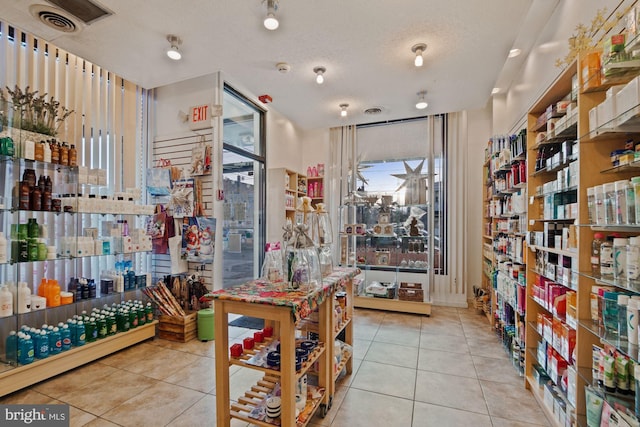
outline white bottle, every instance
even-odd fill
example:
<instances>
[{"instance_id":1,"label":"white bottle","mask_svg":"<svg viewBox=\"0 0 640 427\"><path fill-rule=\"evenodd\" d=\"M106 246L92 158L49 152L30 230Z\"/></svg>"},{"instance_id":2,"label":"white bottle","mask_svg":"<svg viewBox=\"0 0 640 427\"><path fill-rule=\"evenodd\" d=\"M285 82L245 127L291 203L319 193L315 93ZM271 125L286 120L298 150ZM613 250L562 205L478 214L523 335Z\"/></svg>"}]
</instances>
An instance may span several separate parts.
<instances>
[{"instance_id":1,"label":"white bottle","mask_svg":"<svg viewBox=\"0 0 640 427\"><path fill-rule=\"evenodd\" d=\"M44 143L44 162L51 163L51 156L52 154L50 146L48 143Z\"/></svg>"},{"instance_id":2,"label":"white bottle","mask_svg":"<svg viewBox=\"0 0 640 427\"><path fill-rule=\"evenodd\" d=\"M631 299L628 303L626 312L627 318L627 338L629 343L637 345L638 343L638 316L639 312L638 305L638 300Z\"/></svg>"},{"instance_id":3,"label":"white bottle","mask_svg":"<svg viewBox=\"0 0 640 427\"><path fill-rule=\"evenodd\" d=\"M0 289L0 317L7 317L13 315L13 297L12 293L8 290L6 286L2 286Z\"/></svg>"},{"instance_id":4,"label":"white bottle","mask_svg":"<svg viewBox=\"0 0 640 427\"><path fill-rule=\"evenodd\" d=\"M630 237L626 252L626 276L627 280L636 280L640 279L640 237Z\"/></svg>"},{"instance_id":5,"label":"white bottle","mask_svg":"<svg viewBox=\"0 0 640 427\"><path fill-rule=\"evenodd\" d=\"M23 158L31 160L35 160L35 142L32 140L28 139L24 141L24 145Z\"/></svg>"},{"instance_id":6,"label":"white bottle","mask_svg":"<svg viewBox=\"0 0 640 427\"><path fill-rule=\"evenodd\" d=\"M17 310L18 314L27 313L31 311L31 291L28 287L26 282L20 282L18 290L18 301Z\"/></svg>"},{"instance_id":7,"label":"white bottle","mask_svg":"<svg viewBox=\"0 0 640 427\"><path fill-rule=\"evenodd\" d=\"M2 232L0 232L0 264L3 264L8 262L7 248L7 240Z\"/></svg>"}]
</instances>

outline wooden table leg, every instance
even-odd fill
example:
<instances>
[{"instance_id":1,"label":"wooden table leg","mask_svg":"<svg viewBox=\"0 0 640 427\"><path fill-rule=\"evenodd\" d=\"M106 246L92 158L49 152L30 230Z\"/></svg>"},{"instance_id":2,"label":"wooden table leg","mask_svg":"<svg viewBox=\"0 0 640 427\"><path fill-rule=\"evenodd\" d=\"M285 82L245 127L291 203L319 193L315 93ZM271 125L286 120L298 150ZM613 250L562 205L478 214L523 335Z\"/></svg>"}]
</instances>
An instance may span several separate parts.
<instances>
[{"instance_id":1,"label":"wooden table leg","mask_svg":"<svg viewBox=\"0 0 640 427\"><path fill-rule=\"evenodd\" d=\"M229 359L228 324L228 314L223 300L214 300L215 334L215 361L216 383L216 426L221 427L230 427L230 421Z\"/></svg>"},{"instance_id":2,"label":"wooden table leg","mask_svg":"<svg viewBox=\"0 0 640 427\"><path fill-rule=\"evenodd\" d=\"M296 426L295 401L296 375L295 362L295 327L290 310L280 310L280 333L281 355L281 364L280 368L281 378L281 397L282 401L281 414L282 427L292 427Z\"/></svg>"},{"instance_id":3,"label":"wooden table leg","mask_svg":"<svg viewBox=\"0 0 640 427\"><path fill-rule=\"evenodd\" d=\"M319 386L325 388L325 395L323 401L319 409L323 412L320 414L324 417L328 409L329 403L333 396L335 385L333 381L333 359L332 355L334 330L332 321L333 317L333 295L331 293L319 307L319 340L325 344L325 350L319 359L319 369L318 376Z\"/></svg>"}]
</instances>

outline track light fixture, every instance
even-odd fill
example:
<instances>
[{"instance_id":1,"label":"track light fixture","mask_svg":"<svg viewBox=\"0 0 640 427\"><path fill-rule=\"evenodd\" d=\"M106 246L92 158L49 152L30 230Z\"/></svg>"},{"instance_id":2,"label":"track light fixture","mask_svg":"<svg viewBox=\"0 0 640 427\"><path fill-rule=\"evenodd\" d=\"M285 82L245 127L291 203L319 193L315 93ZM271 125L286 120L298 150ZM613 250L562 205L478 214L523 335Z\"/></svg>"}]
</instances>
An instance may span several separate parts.
<instances>
[{"instance_id":1,"label":"track light fixture","mask_svg":"<svg viewBox=\"0 0 640 427\"><path fill-rule=\"evenodd\" d=\"M178 47L180 46L182 42L180 38L174 35L167 35L167 39L171 46L167 49L166 53L169 58L173 60L180 60L182 56L180 51Z\"/></svg>"},{"instance_id":2,"label":"track light fixture","mask_svg":"<svg viewBox=\"0 0 640 427\"><path fill-rule=\"evenodd\" d=\"M412 46L411 51L416 54L415 55L414 64L416 67L421 67L423 64L423 58L422 53L426 50L427 46L425 43L419 43Z\"/></svg>"},{"instance_id":3,"label":"track light fixture","mask_svg":"<svg viewBox=\"0 0 640 427\"><path fill-rule=\"evenodd\" d=\"M276 30L279 26L279 22L275 15L275 13L278 7L278 0L266 0L267 6L267 14L263 22L266 29L271 30Z\"/></svg>"},{"instance_id":4,"label":"track light fixture","mask_svg":"<svg viewBox=\"0 0 640 427\"><path fill-rule=\"evenodd\" d=\"M317 84L322 84L324 81L324 76L323 76L326 71L326 68L321 66L317 66L319 67L315 67L313 70L316 75L316 80Z\"/></svg>"},{"instance_id":5,"label":"track light fixture","mask_svg":"<svg viewBox=\"0 0 640 427\"><path fill-rule=\"evenodd\" d=\"M415 106L418 109L423 109L427 108L428 104L426 100L425 99L426 91L421 91L417 93L418 96L418 100Z\"/></svg>"},{"instance_id":6,"label":"track light fixture","mask_svg":"<svg viewBox=\"0 0 640 427\"><path fill-rule=\"evenodd\" d=\"M340 104L339 107L341 108L341 112L340 113L341 117L346 117L347 115L347 109L349 105L350 104L344 103L342 104Z\"/></svg>"}]
</instances>

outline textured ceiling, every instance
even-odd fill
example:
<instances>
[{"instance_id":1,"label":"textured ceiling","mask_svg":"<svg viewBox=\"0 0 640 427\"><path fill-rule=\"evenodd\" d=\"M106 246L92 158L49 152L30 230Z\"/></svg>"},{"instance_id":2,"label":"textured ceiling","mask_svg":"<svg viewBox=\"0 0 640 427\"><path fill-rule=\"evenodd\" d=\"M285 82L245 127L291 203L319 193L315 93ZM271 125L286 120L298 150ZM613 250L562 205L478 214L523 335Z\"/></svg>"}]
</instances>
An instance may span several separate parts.
<instances>
[{"instance_id":1,"label":"textured ceiling","mask_svg":"<svg viewBox=\"0 0 640 427\"><path fill-rule=\"evenodd\" d=\"M281 28L270 32L261 25L267 7L259 0L167 0L137 1L97 0L115 14L85 27L80 33L66 34L49 29L28 14L29 6L46 0L0 0L0 19L43 38L64 49L114 72L146 88L153 88L220 70L255 95L268 94L273 97L273 107L302 129L324 128L341 124L380 121L484 107L505 66L508 54L524 28L533 35L544 22L526 22L533 5L552 2L545 0L323 0L280 0L278 13ZM183 61L173 62L164 55L167 34L175 34L182 38ZM427 43L424 67L414 67L411 46L420 42ZM415 110L416 92L426 89L429 106L426 110ZM312 69L319 65L326 66L325 83L317 86ZM288 62L292 70L286 74L279 73L274 65L279 62ZM365 116L362 110L374 106L382 107L383 114ZM350 115L346 120L339 117L340 103L348 103Z\"/></svg>"}]
</instances>

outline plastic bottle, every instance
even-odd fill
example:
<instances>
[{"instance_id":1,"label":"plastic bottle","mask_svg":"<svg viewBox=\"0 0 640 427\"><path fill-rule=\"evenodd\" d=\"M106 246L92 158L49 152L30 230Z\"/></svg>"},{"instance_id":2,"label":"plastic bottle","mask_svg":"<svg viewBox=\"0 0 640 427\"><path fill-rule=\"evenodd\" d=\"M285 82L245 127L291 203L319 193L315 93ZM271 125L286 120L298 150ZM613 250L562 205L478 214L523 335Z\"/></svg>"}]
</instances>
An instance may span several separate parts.
<instances>
[{"instance_id":1,"label":"plastic bottle","mask_svg":"<svg viewBox=\"0 0 640 427\"><path fill-rule=\"evenodd\" d=\"M588 216L588 224L595 224L596 216L596 208L595 191L595 187L588 187L587 190L587 194Z\"/></svg>"},{"instance_id":2,"label":"plastic bottle","mask_svg":"<svg viewBox=\"0 0 640 427\"><path fill-rule=\"evenodd\" d=\"M140 303L137 307L138 319L138 326L142 326L142 325L146 324L146 313L143 305L141 304Z\"/></svg>"},{"instance_id":3,"label":"plastic bottle","mask_svg":"<svg viewBox=\"0 0 640 427\"><path fill-rule=\"evenodd\" d=\"M10 332L6 340L5 353L6 351L6 359L9 364L16 365L18 362L18 336L15 330Z\"/></svg>"},{"instance_id":4,"label":"plastic bottle","mask_svg":"<svg viewBox=\"0 0 640 427\"><path fill-rule=\"evenodd\" d=\"M612 236L608 236L606 240L601 244L600 253L600 273L601 277L606 278L613 278L614 269L613 262L613 251Z\"/></svg>"},{"instance_id":5,"label":"plastic bottle","mask_svg":"<svg viewBox=\"0 0 640 427\"><path fill-rule=\"evenodd\" d=\"M6 286L2 286L0 289L0 317L7 317L13 315L13 296Z\"/></svg>"},{"instance_id":6,"label":"plastic bottle","mask_svg":"<svg viewBox=\"0 0 640 427\"><path fill-rule=\"evenodd\" d=\"M145 308L146 320L147 323L151 323L153 320L154 319L153 310L152 306L150 302L148 302Z\"/></svg>"},{"instance_id":7,"label":"plastic bottle","mask_svg":"<svg viewBox=\"0 0 640 427\"><path fill-rule=\"evenodd\" d=\"M129 311L129 319L130 329L135 329L138 325L138 315L136 309L132 306L130 310Z\"/></svg>"},{"instance_id":8,"label":"plastic bottle","mask_svg":"<svg viewBox=\"0 0 640 427\"><path fill-rule=\"evenodd\" d=\"M615 206L616 224L620 225L624 225L628 224L627 194L629 187L629 180L619 180L614 183L615 193Z\"/></svg>"},{"instance_id":9,"label":"plastic bottle","mask_svg":"<svg viewBox=\"0 0 640 427\"><path fill-rule=\"evenodd\" d=\"M614 279L619 280L626 279L626 248L628 244L628 238L620 238L618 237L613 239L613 271Z\"/></svg>"},{"instance_id":10,"label":"plastic bottle","mask_svg":"<svg viewBox=\"0 0 640 427\"><path fill-rule=\"evenodd\" d=\"M52 332L49 336L49 346L51 355L59 354L62 350L62 336L58 327L54 327Z\"/></svg>"},{"instance_id":11,"label":"plastic bottle","mask_svg":"<svg viewBox=\"0 0 640 427\"><path fill-rule=\"evenodd\" d=\"M594 238L592 242L591 261L592 274L600 274L600 252L601 246L603 242L604 237L605 237L603 233L598 232L594 234Z\"/></svg>"},{"instance_id":12,"label":"plastic bottle","mask_svg":"<svg viewBox=\"0 0 640 427\"><path fill-rule=\"evenodd\" d=\"M617 301L618 305L618 336L620 340L627 340L627 308L630 299L628 295L618 295Z\"/></svg>"},{"instance_id":13,"label":"plastic bottle","mask_svg":"<svg viewBox=\"0 0 640 427\"><path fill-rule=\"evenodd\" d=\"M22 314L27 313L31 311L31 291L28 287L26 282L19 282L19 286L17 294L18 294L17 301L17 313Z\"/></svg>"},{"instance_id":14,"label":"plastic bottle","mask_svg":"<svg viewBox=\"0 0 640 427\"><path fill-rule=\"evenodd\" d=\"M0 232L0 264L4 264L8 262L8 249L7 240L4 235L4 233Z\"/></svg>"},{"instance_id":15,"label":"plastic bottle","mask_svg":"<svg viewBox=\"0 0 640 427\"><path fill-rule=\"evenodd\" d=\"M76 346L83 346L86 342L86 333L85 326L83 321L79 321L77 322L76 331Z\"/></svg>"},{"instance_id":16,"label":"plastic bottle","mask_svg":"<svg viewBox=\"0 0 640 427\"><path fill-rule=\"evenodd\" d=\"M49 284L47 300L47 306L56 307L60 306L60 293L61 289L56 279L49 280Z\"/></svg>"},{"instance_id":17,"label":"plastic bottle","mask_svg":"<svg viewBox=\"0 0 640 427\"><path fill-rule=\"evenodd\" d=\"M35 355L36 358L41 359L47 358L49 355L49 349L50 347L49 338L46 331L43 330L38 333L37 331L33 336L33 340Z\"/></svg>"},{"instance_id":18,"label":"plastic bottle","mask_svg":"<svg viewBox=\"0 0 640 427\"><path fill-rule=\"evenodd\" d=\"M610 225L616 224L616 199L615 182L611 182L603 184L604 196L604 214L605 224Z\"/></svg>"},{"instance_id":19,"label":"plastic bottle","mask_svg":"<svg viewBox=\"0 0 640 427\"><path fill-rule=\"evenodd\" d=\"M638 345L638 321L639 309L638 300L630 299L627 308L626 312L627 316L627 339L630 344Z\"/></svg>"},{"instance_id":20,"label":"plastic bottle","mask_svg":"<svg viewBox=\"0 0 640 427\"><path fill-rule=\"evenodd\" d=\"M28 334L23 334L22 339L23 340L19 340L19 363L23 365L29 364L33 362L35 354L34 343L30 335Z\"/></svg>"},{"instance_id":21,"label":"plastic bottle","mask_svg":"<svg viewBox=\"0 0 640 427\"><path fill-rule=\"evenodd\" d=\"M71 336L71 332L68 324L63 324L60 328L61 339L62 347L62 351L67 351L71 349L72 343Z\"/></svg>"},{"instance_id":22,"label":"plastic bottle","mask_svg":"<svg viewBox=\"0 0 640 427\"><path fill-rule=\"evenodd\" d=\"M605 199L604 189L603 185L598 185L594 187L595 205L595 212L596 214L595 219L595 223L601 225L605 225L605 203L604 199Z\"/></svg>"},{"instance_id":23,"label":"plastic bottle","mask_svg":"<svg viewBox=\"0 0 640 427\"><path fill-rule=\"evenodd\" d=\"M72 346L77 346L77 320L75 319L71 319L73 320L68 320L69 331L70 333L70 338Z\"/></svg>"},{"instance_id":24,"label":"plastic bottle","mask_svg":"<svg viewBox=\"0 0 640 427\"><path fill-rule=\"evenodd\" d=\"M86 341L89 342L93 342L97 340L97 338L98 334L96 321L94 317L91 317L87 323L85 324L86 332Z\"/></svg>"},{"instance_id":25,"label":"plastic bottle","mask_svg":"<svg viewBox=\"0 0 640 427\"><path fill-rule=\"evenodd\" d=\"M71 144L68 154L69 156L69 166L77 166L77 151L75 147L75 144Z\"/></svg>"},{"instance_id":26,"label":"plastic bottle","mask_svg":"<svg viewBox=\"0 0 640 427\"><path fill-rule=\"evenodd\" d=\"M106 317L105 315L100 315L97 319L97 327L98 333L97 337L98 339L102 339L106 337L108 332L107 326Z\"/></svg>"}]
</instances>

